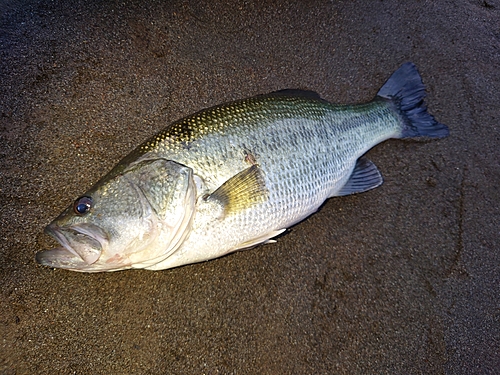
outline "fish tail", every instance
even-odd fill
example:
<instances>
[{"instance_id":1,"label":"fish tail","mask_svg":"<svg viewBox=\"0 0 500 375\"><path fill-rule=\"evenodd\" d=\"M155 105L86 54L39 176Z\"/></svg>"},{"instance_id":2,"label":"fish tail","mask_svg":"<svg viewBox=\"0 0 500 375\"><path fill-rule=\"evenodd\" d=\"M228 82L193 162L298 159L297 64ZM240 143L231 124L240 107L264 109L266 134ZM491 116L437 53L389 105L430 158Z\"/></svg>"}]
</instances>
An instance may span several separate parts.
<instances>
[{"instance_id":1,"label":"fish tail","mask_svg":"<svg viewBox=\"0 0 500 375\"><path fill-rule=\"evenodd\" d=\"M447 126L437 121L432 115L427 112L427 108L424 101L426 95L425 88L420 75L416 67L413 63L409 62L404 64L396 71L391 76L378 92L378 96L391 100L397 107L404 120L404 125L401 133L400 138L418 137L439 138L445 137L449 135L449 131Z\"/></svg>"}]
</instances>

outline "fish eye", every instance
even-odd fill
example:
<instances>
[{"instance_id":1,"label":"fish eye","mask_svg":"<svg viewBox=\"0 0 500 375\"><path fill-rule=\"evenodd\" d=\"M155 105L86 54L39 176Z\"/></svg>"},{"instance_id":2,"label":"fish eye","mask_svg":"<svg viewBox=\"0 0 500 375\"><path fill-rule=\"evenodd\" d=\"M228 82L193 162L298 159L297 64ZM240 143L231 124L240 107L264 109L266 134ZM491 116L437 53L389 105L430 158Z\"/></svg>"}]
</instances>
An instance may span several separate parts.
<instances>
[{"instance_id":1,"label":"fish eye","mask_svg":"<svg viewBox=\"0 0 500 375\"><path fill-rule=\"evenodd\" d=\"M75 201L73 206L74 210L75 213L79 215L84 215L88 213L92 207L92 198L86 196L82 196Z\"/></svg>"}]
</instances>

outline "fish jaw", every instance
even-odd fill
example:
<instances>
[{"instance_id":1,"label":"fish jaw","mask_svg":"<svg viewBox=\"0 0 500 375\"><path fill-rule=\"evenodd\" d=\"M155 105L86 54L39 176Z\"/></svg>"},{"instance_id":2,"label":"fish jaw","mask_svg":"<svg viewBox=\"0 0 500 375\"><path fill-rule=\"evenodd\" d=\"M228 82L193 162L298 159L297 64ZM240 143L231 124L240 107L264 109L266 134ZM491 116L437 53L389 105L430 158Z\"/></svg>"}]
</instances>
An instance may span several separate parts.
<instances>
[{"instance_id":1,"label":"fish jaw","mask_svg":"<svg viewBox=\"0 0 500 375\"><path fill-rule=\"evenodd\" d=\"M78 270L84 271L88 264L79 256L74 254L70 251L64 247L57 248L46 250L42 250L36 253L35 259L39 264L53 268L70 269L68 270L80 271Z\"/></svg>"},{"instance_id":2,"label":"fish jaw","mask_svg":"<svg viewBox=\"0 0 500 375\"><path fill-rule=\"evenodd\" d=\"M45 228L45 233L56 239L62 246L54 249L40 251L36 256L37 262L43 265L59 268L82 270L91 266L98 261L102 253L108 242L107 235L98 227L92 224L77 224L66 227L60 227L54 222Z\"/></svg>"}]
</instances>

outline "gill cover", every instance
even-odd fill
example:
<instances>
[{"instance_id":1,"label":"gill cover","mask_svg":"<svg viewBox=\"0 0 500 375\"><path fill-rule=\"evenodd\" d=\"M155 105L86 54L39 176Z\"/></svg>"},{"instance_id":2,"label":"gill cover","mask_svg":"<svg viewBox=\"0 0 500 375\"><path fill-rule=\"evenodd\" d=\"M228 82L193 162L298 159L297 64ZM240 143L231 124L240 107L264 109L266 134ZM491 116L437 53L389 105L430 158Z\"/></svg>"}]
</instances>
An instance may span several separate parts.
<instances>
[{"instance_id":1,"label":"gill cover","mask_svg":"<svg viewBox=\"0 0 500 375\"><path fill-rule=\"evenodd\" d=\"M196 200L196 186L193 179L192 169L176 162L164 159L156 159L139 162L125 172L127 180L137 189L139 198L143 207L143 211L151 221L151 230L157 236L149 236L152 242L140 253L134 253L131 257L133 268L143 268L157 263L165 259L180 246L190 232Z\"/></svg>"}]
</instances>

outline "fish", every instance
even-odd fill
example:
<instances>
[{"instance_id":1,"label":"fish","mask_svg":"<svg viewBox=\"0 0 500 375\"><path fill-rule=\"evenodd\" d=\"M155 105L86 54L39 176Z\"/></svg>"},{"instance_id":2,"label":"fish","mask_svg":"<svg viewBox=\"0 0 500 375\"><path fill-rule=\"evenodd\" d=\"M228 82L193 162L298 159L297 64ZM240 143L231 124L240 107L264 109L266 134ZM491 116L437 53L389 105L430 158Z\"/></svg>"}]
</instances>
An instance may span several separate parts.
<instances>
[{"instance_id":1,"label":"fish","mask_svg":"<svg viewBox=\"0 0 500 375\"><path fill-rule=\"evenodd\" d=\"M236 251L275 241L274 238L317 211L328 198L365 192L381 185L384 180L377 166L363 155L374 146L390 138L442 138L449 135L449 128L430 115L424 102L425 88L416 66L409 61L393 73L371 101L360 104L334 104L322 99L316 92L301 90L283 90L218 105L198 112L176 121L138 146L92 187L77 199L45 228L45 232L59 242L59 247L36 252L36 262L45 266L83 272L99 272L129 269L161 270L214 259Z\"/></svg>"}]
</instances>

